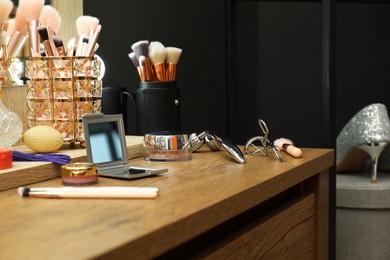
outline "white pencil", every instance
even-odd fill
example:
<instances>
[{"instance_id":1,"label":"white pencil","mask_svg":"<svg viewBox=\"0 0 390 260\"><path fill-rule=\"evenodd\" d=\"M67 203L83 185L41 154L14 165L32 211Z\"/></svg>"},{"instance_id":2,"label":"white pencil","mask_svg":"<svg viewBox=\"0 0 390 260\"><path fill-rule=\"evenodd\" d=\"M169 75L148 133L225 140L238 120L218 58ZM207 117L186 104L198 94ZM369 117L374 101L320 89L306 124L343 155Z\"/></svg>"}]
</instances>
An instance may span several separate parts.
<instances>
[{"instance_id":1,"label":"white pencil","mask_svg":"<svg viewBox=\"0 0 390 260\"><path fill-rule=\"evenodd\" d=\"M159 189L156 187L119 187L113 186L111 187L45 187L39 188L19 187L18 190L19 195L23 197L31 197L54 198L157 198Z\"/></svg>"}]
</instances>

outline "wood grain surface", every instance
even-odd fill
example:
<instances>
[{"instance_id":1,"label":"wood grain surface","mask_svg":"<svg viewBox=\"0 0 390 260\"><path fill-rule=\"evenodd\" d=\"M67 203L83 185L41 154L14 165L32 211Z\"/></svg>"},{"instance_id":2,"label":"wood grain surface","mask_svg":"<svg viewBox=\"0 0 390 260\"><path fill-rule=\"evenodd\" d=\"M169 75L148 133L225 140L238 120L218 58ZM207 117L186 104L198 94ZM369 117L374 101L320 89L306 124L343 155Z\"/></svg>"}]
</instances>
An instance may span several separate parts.
<instances>
[{"instance_id":1,"label":"wood grain surface","mask_svg":"<svg viewBox=\"0 0 390 260\"><path fill-rule=\"evenodd\" d=\"M0 191L25 185L27 185L41 181L60 177L61 169L59 165L49 162L13 162L13 167L9 169L0 170ZM63 147L55 152L59 154L68 154L71 158L71 162L87 162L86 151L83 147L82 149L79 144L64 144ZM139 157L143 155L143 137L139 136L126 136L126 140L129 159ZM15 150L26 153L35 153L25 145L19 145L12 148Z\"/></svg>"},{"instance_id":2,"label":"wood grain surface","mask_svg":"<svg viewBox=\"0 0 390 260\"><path fill-rule=\"evenodd\" d=\"M326 149L304 149L302 158L296 159L286 156L285 162L279 162L275 158L262 156L247 156L247 164L238 164L224 151L215 152L201 151L193 154L192 160L180 162L148 162L139 157L128 162L134 166L167 167L169 172L153 177L128 181L100 177L98 186L157 186L160 190L158 199L141 200L105 199L56 199L20 198L15 188L0 192L0 205L2 209L0 216L0 229L3 233L0 237L0 259L118 259L148 259L161 255L266 201L280 193L311 178L316 178L319 172L324 172L333 165L334 151ZM61 179L54 179L34 184L33 187L61 186ZM321 214L315 207L316 215ZM308 226L312 222L308 217ZM307 232L307 227L303 227L303 231Z\"/></svg>"}]
</instances>

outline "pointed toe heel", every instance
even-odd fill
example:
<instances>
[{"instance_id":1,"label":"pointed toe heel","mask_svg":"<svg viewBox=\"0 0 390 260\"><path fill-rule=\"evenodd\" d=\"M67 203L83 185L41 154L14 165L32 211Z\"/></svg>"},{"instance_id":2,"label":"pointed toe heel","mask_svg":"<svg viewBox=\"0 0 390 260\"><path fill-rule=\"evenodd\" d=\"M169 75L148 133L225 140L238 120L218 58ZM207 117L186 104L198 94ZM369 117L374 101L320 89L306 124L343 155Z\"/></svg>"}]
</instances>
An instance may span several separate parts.
<instances>
[{"instance_id":1,"label":"pointed toe heel","mask_svg":"<svg viewBox=\"0 0 390 260\"><path fill-rule=\"evenodd\" d=\"M378 159L385 148L390 142L390 122L386 106L379 103L375 103L365 107L352 117L339 134L336 141L336 168L337 172L363 171L369 156L371 159L372 166L371 173L371 182L376 184L377 180Z\"/></svg>"}]
</instances>

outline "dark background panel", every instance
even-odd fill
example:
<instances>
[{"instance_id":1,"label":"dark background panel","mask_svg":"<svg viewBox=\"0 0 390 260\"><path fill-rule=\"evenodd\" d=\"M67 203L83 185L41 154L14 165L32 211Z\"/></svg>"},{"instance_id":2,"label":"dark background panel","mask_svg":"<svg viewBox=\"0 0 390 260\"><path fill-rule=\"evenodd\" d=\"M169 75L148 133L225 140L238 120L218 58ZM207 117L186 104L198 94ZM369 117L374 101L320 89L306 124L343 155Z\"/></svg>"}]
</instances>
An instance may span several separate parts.
<instances>
[{"instance_id":1,"label":"dark background panel","mask_svg":"<svg viewBox=\"0 0 390 260\"><path fill-rule=\"evenodd\" d=\"M301 146L317 147L321 146L321 69L321 5L318 1L312 3L245 1L238 1L237 6L236 26L237 35L236 60L237 66L236 75L237 81L235 85L236 107L231 109L232 126L231 131L231 137L241 143L252 136L262 134L256 120L263 119L267 124L270 131L270 138L286 137L291 139Z\"/></svg>"},{"instance_id":2,"label":"dark background panel","mask_svg":"<svg viewBox=\"0 0 390 260\"><path fill-rule=\"evenodd\" d=\"M160 41L166 46L173 46L182 48L183 52L178 64L177 75L177 80L181 95L181 129L186 132L198 132L208 129L212 130L222 135L226 135L226 94L225 90L226 80L226 26L225 1L220 0L216 1L201 0L191 2L187 1L173 0L160 1L156 0L115 1L111 2L104 1L84 0L84 14L98 17L102 26L102 32L100 37L98 54L104 59L107 69L103 82L104 86L124 86L134 90L138 85L139 79L134 66L128 57L132 44L139 40Z\"/></svg>"},{"instance_id":3,"label":"dark background panel","mask_svg":"<svg viewBox=\"0 0 390 260\"><path fill-rule=\"evenodd\" d=\"M322 147L321 139L323 116L321 80L322 62L322 2L288 1L182 1L176 0L160 1L154 0L118 1L114 4L102 1L84 0L84 13L98 17L103 26L98 53L104 59L107 68L104 86L123 86L134 90L138 85L138 75L128 56L131 44L141 39L158 40L165 44L182 48L183 54L179 62L177 79L181 92L181 126L184 131L197 132L208 129L227 136L237 143L242 143L254 135L261 134L256 120L260 118L268 123L272 138L284 137L291 138L299 146ZM347 121L364 106L377 101L390 105L388 89L390 79L388 75L390 55L390 5L386 2L339 2L337 6L337 54L335 58L337 63L337 87L335 100L337 116L329 120L335 123L334 136L338 133ZM229 3L233 3L233 17L227 17ZM235 31L234 39L229 37L228 28ZM234 70L228 75L228 60ZM228 82L231 77L236 80Z\"/></svg>"},{"instance_id":4,"label":"dark background panel","mask_svg":"<svg viewBox=\"0 0 390 260\"><path fill-rule=\"evenodd\" d=\"M336 133L339 133L346 122L356 113L365 106L369 104L378 102L383 103L390 109L390 93L389 95L390 84L390 2L384 2L382 3L339 3L337 7L338 16L337 39L337 106Z\"/></svg>"}]
</instances>

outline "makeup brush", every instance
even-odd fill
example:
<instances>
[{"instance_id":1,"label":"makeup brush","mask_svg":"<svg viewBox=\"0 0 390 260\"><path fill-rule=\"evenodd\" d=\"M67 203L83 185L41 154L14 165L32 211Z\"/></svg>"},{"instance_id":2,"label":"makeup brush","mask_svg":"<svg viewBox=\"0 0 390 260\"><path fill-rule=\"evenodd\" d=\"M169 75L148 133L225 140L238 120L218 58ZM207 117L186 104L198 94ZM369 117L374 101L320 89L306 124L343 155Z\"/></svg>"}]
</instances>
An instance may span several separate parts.
<instances>
[{"instance_id":1,"label":"makeup brush","mask_svg":"<svg viewBox=\"0 0 390 260\"><path fill-rule=\"evenodd\" d=\"M61 23L61 17L59 13L53 6L49 5L44 5L41 11L39 19L40 23L40 25L47 27L49 37L49 41L53 50L55 55L57 54L56 52L56 48L52 39L54 37L53 36L57 35L60 29Z\"/></svg>"},{"instance_id":2,"label":"makeup brush","mask_svg":"<svg viewBox=\"0 0 390 260\"><path fill-rule=\"evenodd\" d=\"M146 65L146 60L145 56L141 55L138 60L139 60L139 64L140 78L141 82L145 82L146 80L145 74L146 68L145 63Z\"/></svg>"},{"instance_id":3,"label":"makeup brush","mask_svg":"<svg viewBox=\"0 0 390 260\"><path fill-rule=\"evenodd\" d=\"M66 52L66 56L70 57L75 55L75 48L76 38L72 38L67 42L66 49L67 49Z\"/></svg>"},{"instance_id":4,"label":"makeup brush","mask_svg":"<svg viewBox=\"0 0 390 260\"><path fill-rule=\"evenodd\" d=\"M7 35L9 39L10 38L15 30L15 18L13 18L6 20L6 26L4 23L3 28L4 29L2 30L7 31Z\"/></svg>"},{"instance_id":5,"label":"makeup brush","mask_svg":"<svg viewBox=\"0 0 390 260\"><path fill-rule=\"evenodd\" d=\"M137 69L137 71L141 80L142 77L142 74L140 66L139 61L136 56L134 52L132 52L128 54L129 57L132 62ZM144 81L144 77L143 80L140 81Z\"/></svg>"},{"instance_id":6,"label":"makeup brush","mask_svg":"<svg viewBox=\"0 0 390 260\"><path fill-rule=\"evenodd\" d=\"M153 67L155 76L158 81L166 81L166 70L165 61L166 53L165 46L160 42L154 41L156 42L151 42L149 46L149 57Z\"/></svg>"},{"instance_id":7,"label":"makeup brush","mask_svg":"<svg viewBox=\"0 0 390 260\"><path fill-rule=\"evenodd\" d=\"M99 19L95 17L91 16L87 16L88 20L89 28L89 34L88 36L90 40L93 36L93 33L94 35L96 29L99 24Z\"/></svg>"},{"instance_id":8,"label":"makeup brush","mask_svg":"<svg viewBox=\"0 0 390 260\"><path fill-rule=\"evenodd\" d=\"M22 14L27 22L28 26L29 39L31 52L32 56L40 56L40 43L38 34L39 18L41 12L44 5L44 0L20 0L19 3L18 7L21 11Z\"/></svg>"},{"instance_id":9,"label":"makeup brush","mask_svg":"<svg viewBox=\"0 0 390 260\"><path fill-rule=\"evenodd\" d=\"M136 56L134 52L129 53L128 55L130 59L134 65L135 67L139 67L139 61Z\"/></svg>"},{"instance_id":10,"label":"makeup brush","mask_svg":"<svg viewBox=\"0 0 390 260\"><path fill-rule=\"evenodd\" d=\"M88 37L90 32L90 17L85 15L81 16L79 16L76 20L76 27L78 35L78 37L76 49L76 56L82 56L83 54L82 55L83 50L81 49L83 48L82 46L84 39Z\"/></svg>"},{"instance_id":11,"label":"makeup brush","mask_svg":"<svg viewBox=\"0 0 390 260\"><path fill-rule=\"evenodd\" d=\"M166 47L166 53L167 73L167 77L166 77L168 81L173 81L177 78L176 77L177 64L179 60L182 53L182 49L174 47Z\"/></svg>"},{"instance_id":12,"label":"makeup brush","mask_svg":"<svg viewBox=\"0 0 390 260\"><path fill-rule=\"evenodd\" d=\"M44 26L39 26L38 28L38 32L44 45L45 52L47 56L55 56L54 53L55 53L54 50L53 50L49 40L48 29Z\"/></svg>"},{"instance_id":13,"label":"makeup brush","mask_svg":"<svg viewBox=\"0 0 390 260\"><path fill-rule=\"evenodd\" d=\"M26 41L27 37L27 22L21 12L19 8L16 11L14 29L8 42L7 47L10 57L17 57L22 49Z\"/></svg>"},{"instance_id":14,"label":"makeup brush","mask_svg":"<svg viewBox=\"0 0 390 260\"><path fill-rule=\"evenodd\" d=\"M60 56L66 56L66 52L64 47L62 39L59 36L55 35L52 39L56 49L56 51L59 57Z\"/></svg>"},{"instance_id":15,"label":"makeup brush","mask_svg":"<svg viewBox=\"0 0 390 260\"><path fill-rule=\"evenodd\" d=\"M90 57L94 55L95 49L96 44L101 31L102 26L99 24L93 31L92 38L89 39L89 41L86 52L85 56L86 56Z\"/></svg>"},{"instance_id":16,"label":"makeup brush","mask_svg":"<svg viewBox=\"0 0 390 260\"><path fill-rule=\"evenodd\" d=\"M40 24L47 27L48 28L49 36L52 37L55 35L57 35L60 29L61 25L62 19L59 13L53 6L49 5L44 5L41 11L39 18Z\"/></svg>"},{"instance_id":17,"label":"makeup brush","mask_svg":"<svg viewBox=\"0 0 390 260\"><path fill-rule=\"evenodd\" d=\"M131 187L105 186L103 187L36 187L38 188L20 187L18 189L18 194L23 197L29 197L52 198L89 198L121 199L129 198L140 199L144 199L157 198L159 190L157 187Z\"/></svg>"},{"instance_id":18,"label":"makeup brush","mask_svg":"<svg viewBox=\"0 0 390 260\"><path fill-rule=\"evenodd\" d=\"M4 30L3 27L4 22L7 20L14 6L13 2L10 0L0 0L0 30L2 31Z\"/></svg>"},{"instance_id":19,"label":"makeup brush","mask_svg":"<svg viewBox=\"0 0 390 260\"><path fill-rule=\"evenodd\" d=\"M298 158L302 156L302 150L294 146L293 143L290 139L284 138L279 138L274 141L274 146L278 147L281 150L285 151L292 156L296 158Z\"/></svg>"},{"instance_id":20,"label":"makeup brush","mask_svg":"<svg viewBox=\"0 0 390 260\"><path fill-rule=\"evenodd\" d=\"M86 51L88 44L89 40L87 36L83 35L82 34L81 40L82 41L78 43L76 47L76 51L75 56L86 56L85 53L86 55Z\"/></svg>"},{"instance_id":21,"label":"makeup brush","mask_svg":"<svg viewBox=\"0 0 390 260\"><path fill-rule=\"evenodd\" d=\"M149 45L149 41L145 40L142 40L135 43L131 46L131 48L134 52L135 53L137 58L140 59L141 56L144 56L144 62L143 69L145 80L145 81L149 81L153 80L152 68L151 65L149 57L148 49Z\"/></svg>"},{"instance_id":22,"label":"makeup brush","mask_svg":"<svg viewBox=\"0 0 390 260\"><path fill-rule=\"evenodd\" d=\"M4 32L7 33L5 28L3 28L4 24L8 18L12 10L14 5L12 1L10 0L0 0L0 33ZM2 53L2 57L6 58L7 56L6 43L7 45L7 38L3 39L4 37L2 36L0 40L1 42Z\"/></svg>"},{"instance_id":23,"label":"makeup brush","mask_svg":"<svg viewBox=\"0 0 390 260\"><path fill-rule=\"evenodd\" d=\"M9 57L8 54L6 46L7 39L8 35L7 36L7 31L3 31L5 30L1 31L0 36L1 46L2 52L2 56L5 60L6 59Z\"/></svg>"}]
</instances>

